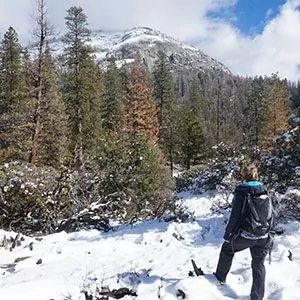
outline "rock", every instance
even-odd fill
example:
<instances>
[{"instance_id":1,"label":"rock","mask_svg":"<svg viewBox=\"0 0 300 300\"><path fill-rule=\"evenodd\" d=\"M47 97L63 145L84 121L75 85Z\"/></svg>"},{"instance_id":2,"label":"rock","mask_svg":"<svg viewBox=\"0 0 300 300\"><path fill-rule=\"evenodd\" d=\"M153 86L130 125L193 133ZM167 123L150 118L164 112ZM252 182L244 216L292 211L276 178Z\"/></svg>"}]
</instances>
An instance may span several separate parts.
<instances>
[{"instance_id":1,"label":"rock","mask_svg":"<svg viewBox=\"0 0 300 300\"><path fill-rule=\"evenodd\" d=\"M33 248L33 243L32 241L29 245L29 248L32 252Z\"/></svg>"}]
</instances>

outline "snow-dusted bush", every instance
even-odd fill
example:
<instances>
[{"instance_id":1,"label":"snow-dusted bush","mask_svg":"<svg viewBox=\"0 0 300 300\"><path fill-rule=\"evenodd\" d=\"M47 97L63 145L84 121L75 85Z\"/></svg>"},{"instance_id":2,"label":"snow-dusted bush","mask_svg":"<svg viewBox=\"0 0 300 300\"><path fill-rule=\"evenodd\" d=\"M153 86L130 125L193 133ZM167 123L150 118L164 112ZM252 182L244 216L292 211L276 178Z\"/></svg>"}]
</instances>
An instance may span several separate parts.
<instances>
[{"instance_id":1,"label":"snow-dusted bush","mask_svg":"<svg viewBox=\"0 0 300 300\"><path fill-rule=\"evenodd\" d=\"M196 194L205 192L210 190L214 190L222 186L229 189L233 189L234 183L235 181L233 176L236 166L230 162L228 163L220 163L213 165L201 172L198 176L193 182L191 187L191 191Z\"/></svg>"},{"instance_id":2,"label":"snow-dusted bush","mask_svg":"<svg viewBox=\"0 0 300 300\"><path fill-rule=\"evenodd\" d=\"M86 161L84 168L77 175L73 194L74 200L77 204L77 210L71 218L62 221L57 230L62 230L71 231L83 228L94 228L107 230L112 226L109 224L118 224L126 222L133 222L153 218L159 218L163 215L165 211L174 209L175 196L173 183L170 171L166 166L158 149L150 147L145 139L141 137L128 141L121 141L112 136L106 140L101 152L98 157Z\"/></svg>"},{"instance_id":3,"label":"snow-dusted bush","mask_svg":"<svg viewBox=\"0 0 300 300\"><path fill-rule=\"evenodd\" d=\"M173 210L175 199L174 187L169 169L165 165L159 149L149 147L146 140L137 138L124 146L120 143L109 144L97 158L86 159L84 167L79 171L73 170L63 167L59 171L48 167L33 167L24 163L15 162L6 164L0 167L0 228L24 232L50 232L58 230L74 231L84 228L94 228L108 230L111 222L116 223L130 222L150 218L160 218L166 210Z\"/></svg>"},{"instance_id":4,"label":"snow-dusted bush","mask_svg":"<svg viewBox=\"0 0 300 300\"><path fill-rule=\"evenodd\" d=\"M94 174L93 178L97 178L97 189L99 197L95 201L95 205L110 219L121 221L129 221L133 222L139 219L154 218L162 216L164 212L172 206L175 199L174 186L170 172L165 163L158 149L149 147L146 140L142 137L135 137L134 140L120 142L110 139L109 144L104 145L104 150L100 158L99 156L90 168Z\"/></svg>"},{"instance_id":5,"label":"snow-dusted bush","mask_svg":"<svg viewBox=\"0 0 300 300\"><path fill-rule=\"evenodd\" d=\"M296 127L286 132L281 136L276 139L274 143L274 148L271 154L266 155L262 155L260 161L260 171L262 176L262 180L267 184L277 191L285 193L290 186L296 187L300 187L300 174L299 170L300 162L300 135L299 126Z\"/></svg>"},{"instance_id":6,"label":"snow-dusted bush","mask_svg":"<svg viewBox=\"0 0 300 300\"><path fill-rule=\"evenodd\" d=\"M191 169L181 173L176 179L177 187L178 191L189 190L195 194L199 193L203 193L210 190L214 190L222 188L233 190L235 185L237 184L237 176L241 163L244 158L241 154L234 150L234 148L221 144L212 149L214 153L215 158L209 161L205 168L203 165L199 166L196 166Z\"/></svg>"},{"instance_id":7,"label":"snow-dusted bush","mask_svg":"<svg viewBox=\"0 0 300 300\"><path fill-rule=\"evenodd\" d=\"M168 222L173 221L181 223L192 221L196 220L195 219L195 217L194 212L189 210L181 201L177 201L173 206L172 209L170 209L166 210L161 218L163 221Z\"/></svg>"},{"instance_id":8,"label":"snow-dusted bush","mask_svg":"<svg viewBox=\"0 0 300 300\"><path fill-rule=\"evenodd\" d=\"M285 156L283 157L277 156L266 155L261 158L260 165L260 169L261 179L266 185L279 192L283 193L287 190L289 186L299 185L299 181L300 177L296 173L296 169L294 164L292 161L290 156Z\"/></svg>"},{"instance_id":9,"label":"snow-dusted bush","mask_svg":"<svg viewBox=\"0 0 300 300\"><path fill-rule=\"evenodd\" d=\"M72 176L63 172L61 173L51 168L43 168L33 167L28 164L17 162L11 162L0 167L0 228L28 233L33 232L50 232L54 230L59 218L69 216L71 210L70 193L72 188L73 182Z\"/></svg>"},{"instance_id":10,"label":"snow-dusted bush","mask_svg":"<svg viewBox=\"0 0 300 300\"><path fill-rule=\"evenodd\" d=\"M193 166L188 170L183 171L177 174L175 177L176 188L177 192L180 192L189 190L193 183L195 179L205 168L205 166L203 165L195 165L197 166Z\"/></svg>"},{"instance_id":11,"label":"snow-dusted bush","mask_svg":"<svg viewBox=\"0 0 300 300\"><path fill-rule=\"evenodd\" d=\"M277 216L281 219L291 219L295 220L300 221L300 191L296 189L289 189L281 198L279 202L279 208L278 206L279 216Z\"/></svg>"},{"instance_id":12,"label":"snow-dusted bush","mask_svg":"<svg viewBox=\"0 0 300 300\"><path fill-rule=\"evenodd\" d=\"M93 229L102 230L106 232L112 229L110 224L110 220L103 216L101 212L94 207L90 206L90 207L79 212L66 219L62 220L58 225L56 229L57 232L63 231L68 232L74 232L83 229Z\"/></svg>"}]
</instances>

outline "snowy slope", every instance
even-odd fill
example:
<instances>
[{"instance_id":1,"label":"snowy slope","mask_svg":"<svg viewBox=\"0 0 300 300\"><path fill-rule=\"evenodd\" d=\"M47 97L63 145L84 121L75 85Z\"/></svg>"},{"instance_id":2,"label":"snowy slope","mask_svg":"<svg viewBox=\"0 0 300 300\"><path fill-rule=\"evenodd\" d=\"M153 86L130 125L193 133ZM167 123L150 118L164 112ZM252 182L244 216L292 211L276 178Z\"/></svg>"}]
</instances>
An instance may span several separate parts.
<instances>
[{"instance_id":1,"label":"snowy slope","mask_svg":"<svg viewBox=\"0 0 300 300\"><path fill-rule=\"evenodd\" d=\"M174 72L188 72L192 70L199 72L203 72L208 70L213 71L220 71L230 73L230 70L220 62L210 57L201 51L201 50L183 43L156 30L145 27L139 27L128 30L118 31L93 31L90 44L95 51L95 55L97 59L105 69L111 56L115 57L119 66L133 61L134 55L138 52L151 70L156 59L158 51L163 51L168 55L171 61ZM63 45L59 39L50 47L58 54L62 53Z\"/></svg>"},{"instance_id":2,"label":"snowy slope","mask_svg":"<svg viewBox=\"0 0 300 300\"><path fill-rule=\"evenodd\" d=\"M12 267L0 270L0 300L64 300L68 299L85 300L82 290L96 291L96 287L107 287L111 290L126 287L136 291L138 297L126 296L122 299L134 299L153 300L157 299L170 300L183 299L175 295L181 290L188 300L211 299L242 299L249 294L251 284L250 253L246 251L236 254L231 271L228 277L228 286L220 288L214 281L211 275L204 277L189 277L188 272L192 269L190 261L192 257L208 274L215 270L223 234L225 216L211 212L210 208L213 202L223 197L219 194L215 196L182 194L184 203L190 211L194 211L195 219L184 223L152 221L132 226L125 226L113 232L83 231L70 234L62 233L46 236L40 241L26 236L23 244L10 251L0 247L0 265L11 263L17 258L30 256ZM284 225L287 234L276 238L272 264L267 264L266 299L279 300L292 300L300 299L300 224L295 222ZM4 235L15 237L15 233L0 231L0 241ZM294 261L288 260L288 250L293 252ZM33 241L33 251L28 246ZM39 259L43 259L41 264L35 264Z\"/></svg>"}]
</instances>

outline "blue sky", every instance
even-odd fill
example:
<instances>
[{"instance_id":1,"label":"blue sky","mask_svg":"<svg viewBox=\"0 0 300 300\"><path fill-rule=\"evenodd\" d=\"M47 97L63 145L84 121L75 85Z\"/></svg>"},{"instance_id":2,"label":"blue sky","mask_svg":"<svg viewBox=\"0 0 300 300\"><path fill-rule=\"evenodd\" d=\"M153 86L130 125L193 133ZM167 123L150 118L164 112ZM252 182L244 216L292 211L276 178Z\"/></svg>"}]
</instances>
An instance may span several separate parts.
<instances>
[{"instance_id":1,"label":"blue sky","mask_svg":"<svg viewBox=\"0 0 300 300\"><path fill-rule=\"evenodd\" d=\"M233 14L236 18L234 22L237 27L246 35L253 35L260 34L263 30L267 22L279 14L279 8L287 1L283 0L239 0L233 9Z\"/></svg>"},{"instance_id":2,"label":"blue sky","mask_svg":"<svg viewBox=\"0 0 300 300\"><path fill-rule=\"evenodd\" d=\"M122 30L140 26L150 27L196 47L212 57L224 63L233 73L245 76L266 75L278 72L281 77L290 79L295 81L300 79L300 25L300 0L150 0L49 0L45 0L48 11L48 18L58 34L64 34L66 10L73 5L82 7L87 17L91 29L97 29ZM22 44L28 43L32 38L33 21L31 17L34 11L37 0L0 0L0 39L9 26L13 26L18 33Z\"/></svg>"},{"instance_id":3,"label":"blue sky","mask_svg":"<svg viewBox=\"0 0 300 300\"><path fill-rule=\"evenodd\" d=\"M254 36L262 33L267 23L279 14L280 8L286 1L284 0L236 0L234 4L222 7L218 10L213 10L208 12L207 16L212 19L219 20L230 22L245 35L250 36Z\"/></svg>"}]
</instances>

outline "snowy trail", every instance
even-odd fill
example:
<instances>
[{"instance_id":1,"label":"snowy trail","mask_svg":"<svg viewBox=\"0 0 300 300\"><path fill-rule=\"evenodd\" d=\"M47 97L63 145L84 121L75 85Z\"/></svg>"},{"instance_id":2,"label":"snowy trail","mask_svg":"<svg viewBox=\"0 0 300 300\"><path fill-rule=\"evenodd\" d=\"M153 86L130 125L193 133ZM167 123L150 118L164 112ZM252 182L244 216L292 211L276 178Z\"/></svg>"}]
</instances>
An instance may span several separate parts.
<instances>
[{"instance_id":1,"label":"snowy trail","mask_svg":"<svg viewBox=\"0 0 300 300\"><path fill-rule=\"evenodd\" d=\"M0 247L0 265L14 262L15 258L31 256L17 264L14 268L6 269L0 269L0 300L64 300L68 299L77 300L85 300L81 290L85 288L95 292L96 286L101 287L107 286L111 289L125 287L134 289L137 293L138 297L126 296L122 299L154 300L159 298L163 300L181 299L177 295L179 290L184 291L187 300L212 299L242 299L249 294L251 283L251 261L249 252L245 251L236 254L228 281L229 287L224 294L208 275L208 279L200 277L188 277L188 272L193 269L189 260L194 259L208 274L214 271L217 262L224 229L224 216L212 214L210 209L212 202L217 199L205 196L192 196L188 194L182 194L185 204L190 210L195 212L195 221L183 223L153 221L121 228L117 231L105 233L94 230L77 232L70 234L62 233L45 236L42 241L38 241L33 238L26 237L22 245L10 252ZM270 265L266 262L267 274L266 299L279 300L289 300L300 299L300 224L295 222L285 225L287 235L277 237L272 257L274 262ZM294 260L290 261L287 256L289 248L293 253ZM15 236L15 233L8 233L0 230L0 241L5 234ZM32 252L26 245L33 241L34 243ZM36 265L38 259L42 259L42 264Z\"/></svg>"}]
</instances>

